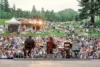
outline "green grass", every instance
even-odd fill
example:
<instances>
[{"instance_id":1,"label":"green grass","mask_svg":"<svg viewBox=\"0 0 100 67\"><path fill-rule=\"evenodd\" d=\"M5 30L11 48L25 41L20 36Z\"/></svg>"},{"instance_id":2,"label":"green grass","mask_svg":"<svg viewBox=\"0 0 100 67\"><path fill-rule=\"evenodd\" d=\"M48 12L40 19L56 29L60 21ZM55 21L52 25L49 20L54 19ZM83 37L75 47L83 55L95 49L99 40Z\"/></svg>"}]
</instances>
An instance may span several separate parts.
<instances>
[{"instance_id":1,"label":"green grass","mask_svg":"<svg viewBox=\"0 0 100 67\"><path fill-rule=\"evenodd\" d=\"M5 37L10 36L9 32L5 31L5 33L1 34L0 35L1 36Z\"/></svg>"},{"instance_id":2,"label":"green grass","mask_svg":"<svg viewBox=\"0 0 100 67\"><path fill-rule=\"evenodd\" d=\"M65 33L61 32L60 33L56 32L54 32L53 35L58 36L62 36L60 37L65 36Z\"/></svg>"},{"instance_id":3,"label":"green grass","mask_svg":"<svg viewBox=\"0 0 100 67\"><path fill-rule=\"evenodd\" d=\"M100 36L100 32L88 32L89 35L96 35Z\"/></svg>"},{"instance_id":4,"label":"green grass","mask_svg":"<svg viewBox=\"0 0 100 67\"><path fill-rule=\"evenodd\" d=\"M43 37L51 35L47 32L43 32L45 33L36 33L33 35L38 36L39 36Z\"/></svg>"},{"instance_id":5,"label":"green grass","mask_svg":"<svg viewBox=\"0 0 100 67\"><path fill-rule=\"evenodd\" d=\"M5 25L5 19L0 19L0 23L1 25Z\"/></svg>"},{"instance_id":6,"label":"green grass","mask_svg":"<svg viewBox=\"0 0 100 67\"><path fill-rule=\"evenodd\" d=\"M58 34L59 29L55 29L55 30L50 28L46 28L44 33L33 33L29 32L26 34L20 34L20 35L25 36L30 36L28 35L35 36L39 36L43 37L48 36L52 36L63 37L67 35L63 32L59 32ZM85 34L88 34L89 37L94 36L100 36L100 32L96 32L95 29L91 29L93 28L89 29L89 32ZM65 24L67 23L62 24L58 23L62 26L73 26L71 27L75 26L76 28L74 29L79 31L83 28L80 28L81 25L80 25L76 23L77 24L72 24L72 22L69 24ZM0 24L4 25L5 23L5 19L0 19ZM2 33L1 36L5 36L3 37L8 36L11 35L7 32L6 31L3 35ZM98 19L100 18L96 19L96 24L99 25L100 25L100 19ZM80 32L81 35L78 36L84 36L85 33L84 32ZM17 36L20 36L18 34L14 34ZM49 33L49 31L50 31L50 32Z\"/></svg>"}]
</instances>

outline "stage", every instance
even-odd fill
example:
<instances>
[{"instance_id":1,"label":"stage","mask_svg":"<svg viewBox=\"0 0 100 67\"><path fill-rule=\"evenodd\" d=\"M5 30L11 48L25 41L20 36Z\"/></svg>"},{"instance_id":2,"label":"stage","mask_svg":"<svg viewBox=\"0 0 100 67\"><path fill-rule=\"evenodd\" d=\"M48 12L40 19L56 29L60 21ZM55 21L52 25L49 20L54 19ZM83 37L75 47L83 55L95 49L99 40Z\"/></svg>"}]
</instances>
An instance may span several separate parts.
<instances>
[{"instance_id":1,"label":"stage","mask_svg":"<svg viewBox=\"0 0 100 67\"><path fill-rule=\"evenodd\" d=\"M0 67L100 67L100 60L68 60L64 61L66 60L62 61L64 60L61 61L57 60L59 61L49 60L42 61L40 60L41 61L37 60L39 61L33 60L0 60Z\"/></svg>"}]
</instances>

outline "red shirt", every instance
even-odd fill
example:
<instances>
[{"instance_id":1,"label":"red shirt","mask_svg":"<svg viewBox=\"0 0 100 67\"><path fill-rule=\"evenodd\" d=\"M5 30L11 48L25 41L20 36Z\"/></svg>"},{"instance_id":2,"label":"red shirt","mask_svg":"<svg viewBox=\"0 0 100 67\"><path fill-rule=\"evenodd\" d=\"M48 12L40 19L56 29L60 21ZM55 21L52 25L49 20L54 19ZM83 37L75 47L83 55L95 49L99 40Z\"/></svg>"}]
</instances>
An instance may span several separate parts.
<instances>
[{"instance_id":1,"label":"red shirt","mask_svg":"<svg viewBox=\"0 0 100 67\"><path fill-rule=\"evenodd\" d=\"M53 47L54 43L50 40L48 40L47 43L47 49L53 49Z\"/></svg>"}]
</instances>

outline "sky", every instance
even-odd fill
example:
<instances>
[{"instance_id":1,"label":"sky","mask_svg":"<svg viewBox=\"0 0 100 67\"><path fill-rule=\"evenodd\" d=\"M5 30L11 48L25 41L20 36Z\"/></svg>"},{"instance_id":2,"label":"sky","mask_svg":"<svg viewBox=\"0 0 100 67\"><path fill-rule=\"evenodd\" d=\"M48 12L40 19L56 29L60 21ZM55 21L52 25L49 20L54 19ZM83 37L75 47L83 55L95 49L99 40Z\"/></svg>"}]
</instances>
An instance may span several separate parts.
<instances>
[{"instance_id":1,"label":"sky","mask_svg":"<svg viewBox=\"0 0 100 67\"><path fill-rule=\"evenodd\" d=\"M75 11L79 11L77 10L81 7L78 6L79 4L77 0L8 0L9 2L10 7L12 7L14 3L16 6L16 8L21 8L23 10L27 10L31 11L32 9L32 7L34 4L37 10L41 10L42 6L45 10L54 10L55 12L59 12L58 11L70 8L74 9Z\"/></svg>"}]
</instances>

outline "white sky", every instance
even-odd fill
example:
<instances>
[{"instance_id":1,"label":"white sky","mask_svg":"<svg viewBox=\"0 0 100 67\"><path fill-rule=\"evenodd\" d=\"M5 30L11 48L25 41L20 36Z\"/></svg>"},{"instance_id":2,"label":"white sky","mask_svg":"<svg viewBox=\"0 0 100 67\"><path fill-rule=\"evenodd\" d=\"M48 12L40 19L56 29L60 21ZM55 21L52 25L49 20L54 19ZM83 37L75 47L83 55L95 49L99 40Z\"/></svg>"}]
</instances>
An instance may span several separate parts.
<instances>
[{"instance_id":1,"label":"white sky","mask_svg":"<svg viewBox=\"0 0 100 67\"><path fill-rule=\"evenodd\" d=\"M16 6L16 8L22 8L24 10L30 10L31 12L32 8L32 7L34 4L37 10L41 10L42 6L45 10L52 10L52 8L55 12L66 9L67 8L71 8L77 11L78 11L79 7L78 4L79 4L77 0L8 0L11 7L12 7L13 4L17 5Z\"/></svg>"}]
</instances>

